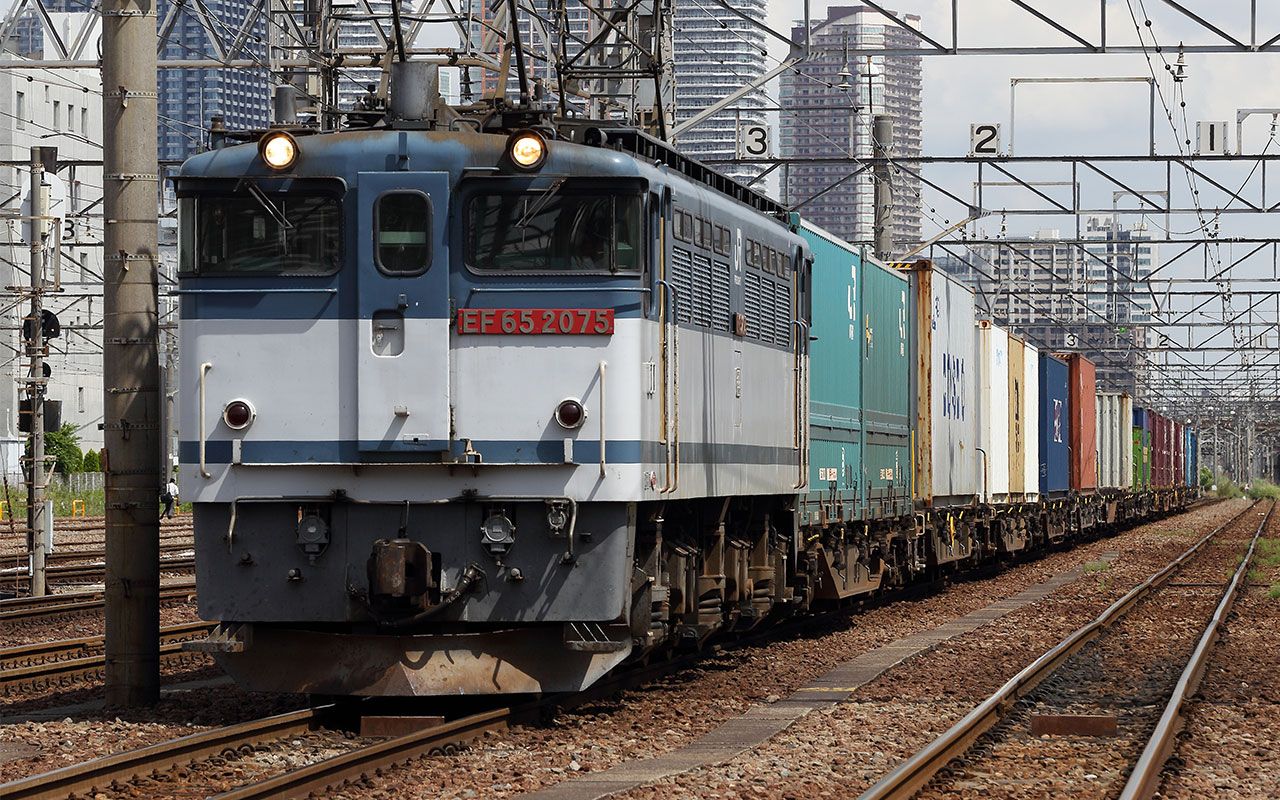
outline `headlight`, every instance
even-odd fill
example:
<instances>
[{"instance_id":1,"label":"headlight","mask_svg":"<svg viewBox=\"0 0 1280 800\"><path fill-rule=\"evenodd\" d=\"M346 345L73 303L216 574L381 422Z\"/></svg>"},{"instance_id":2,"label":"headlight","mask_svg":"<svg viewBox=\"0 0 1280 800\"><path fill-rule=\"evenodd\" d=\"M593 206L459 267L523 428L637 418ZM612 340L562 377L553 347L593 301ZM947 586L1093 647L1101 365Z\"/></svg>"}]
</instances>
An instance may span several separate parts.
<instances>
[{"instance_id":1,"label":"headlight","mask_svg":"<svg viewBox=\"0 0 1280 800\"><path fill-rule=\"evenodd\" d=\"M262 137L259 143L259 151L262 159L271 169L281 170L288 169L295 164L298 154L298 148L295 139L285 131L273 131Z\"/></svg>"},{"instance_id":2,"label":"headlight","mask_svg":"<svg viewBox=\"0 0 1280 800\"><path fill-rule=\"evenodd\" d=\"M512 134L508 141L507 152L512 162L521 169L528 170L533 170L541 167L546 158L547 150L546 141L542 135L533 130L524 130Z\"/></svg>"},{"instance_id":3,"label":"headlight","mask_svg":"<svg viewBox=\"0 0 1280 800\"><path fill-rule=\"evenodd\" d=\"M560 402L555 411L554 416L557 423L562 427L568 429L575 429L582 426L586 417L586 410L579 400L570 398Z\"/></svg>"},{"instance_id":4,"label":"headlight","mask_svg":"<svg viewBox=\"0 0 1280 800\"><path fill-rule=\"evenodd\" d=\"M225 406L223 413L223 419L226 425L233 430L243 430L251 424L257 415L249 401L237 399L230 402Z\"/></svg>"}]
</instances>

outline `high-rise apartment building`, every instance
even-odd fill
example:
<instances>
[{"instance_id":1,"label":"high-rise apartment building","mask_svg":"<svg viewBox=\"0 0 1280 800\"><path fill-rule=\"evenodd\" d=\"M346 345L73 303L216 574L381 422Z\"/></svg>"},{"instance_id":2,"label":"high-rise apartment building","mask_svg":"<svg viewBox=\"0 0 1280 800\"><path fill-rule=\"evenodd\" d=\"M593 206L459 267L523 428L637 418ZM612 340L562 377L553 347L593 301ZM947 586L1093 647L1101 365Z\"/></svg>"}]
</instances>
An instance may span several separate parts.
<instances>
[{"instance_id":1,"label":"high-rise apartment building","mask_svg":"<svg viewBox=\"0 0 1280 800\"><path fill-rule=\"evenodd\" d=\"M45 259L45 279L61 288L45 292L43 306L59 317L62 335L50 341L46 364L51 368L45 398L60 402L61 420L74 426L84 449L99 449L102 445L103 392L102 375L102 167L93 163L101 159L102 110L101 77L98 69L17 69L0 71L0 162L26 165L32 146L56 147L59 161L72 162L54 174L46 173L51 215L60 218L50 226ZM0 311L0 471L13 483L21 480L20 460L26 439L17 429L20 386L29 369L20 340L20 323L29 306L10 290ZM13 218L0 227L0 286L11 287L28 284L30 256L28 224ZM12 215L29 214L30 172L25 166L0 166L0 186L9 198L4 210ZM51 13L50 20L65 41L81 29L87 14ZM21 56L0 56L21 64Z\"/></svg>"},{"instance_id":2,"label":"high-rise apartment building","mask_svg":"<svg viewBox=\"0 0 1280 800\"><path fill-rule=\"evenodd\" d=\"M271 83L266 65L266 21L259 15L250 32L240 58L260 60L265 68L187 69L159 69L158 74L158 156L161 161L180 161L197 152L207 144L207 131L211 116L221 116L226 126L233 130L265 127L269 123ZM166 60L213 58L214 51L190 4L183 4L176 16L160 58ZM252 12L253 4L247 0L203 0L213 26L218 26L224 39L232 39ZM13 36L3 45L12 52L24 56L38 55L44 50L44 31L36 14L28 13L16 24ZM86 4L81 0L43 0L44 7L51 12L85 12ZM158 0L157 24L162 26L173 5L182 0Z\"/></svg>"},{"instance_id":3,"label":"high-rise apartment building","mask_svg":"<svg viewBox=\"0 0 1280 800\"><path fill-rule=\"evenodd\" d=\"M917 48L921 40L869 7L829 7L827 17L806 31L802 23L792 31L793 41L809 41L812 57L780 77L780 154L789 159L867 159L873 155L873 116L887 114L894 123L890 157L911 158L921 154L922 116L921 57L904 55L876 55L860 58L847 55L852 50ZM860 165L851 161L846 163L789 163L782 174L784 202L799 206L808 219L850 241L870 243L873 237L875 188L871 170L850 178ZM921 238L920 183L906 171L892 170L891 174L894 251L904 252ZM921 21L917 15L904 15L906 24L919 28Z\"/></svg>"},{"instance_id":4,"label":"high-rise apartment building","mask_svg":"<svg viewBox=\"0 0 1280 800\"><path fill-rule=\"evenodd\" d=\"M677 125L731 94L766 73L766 44L764 31L743 16L761 24L765 22L767 3L763 0L735 0L732 11L715 3L698 0L674 0L674 40ZM736 154L738 124L766 124L766 100L763 92L752 92L739 99L730 106L678 136L676 144L680 150L697 159L733 159ZM748 179L761 172L758 166L720 164L720 170L738 179Z\"/></svg>"},{"instance_id":5,"label":"high-rise apartment building","mask_svg":"<svg viewBox=\"0 0 1280 800\"><path fill-rule=\"evenodd\" d=\"M1145 280L1159 264L1159 246L1150 242L1150 233L1144 225L1126 226L1107 215L1087 218L1078 241L1065 241L1057 230L1043 230L1021 243L987 241L972 243L936 263L974 288L980 310L1039 344L1054 350L1085 352L1097 365L1099 384L1107 389L1135 393L1147 367L1148 332L1154 319L1152 298Z\"/></svg>"},{"instance_id":6,"label":"high-rise apartment building","mask_svg":"<svg viewBox=\"0 0 1280 800\"><path fill-rule=\"evenodd\" d=\"M158 108L159 116L158 156L161 161L180 161L199 151L207 144L207 131L211 116L221 116L227 128L234 130L261 128L269 125L271 108L271 83L268 70L243 68L194 69L159 69L158 74ZM205 58L212 51L204 31L189 7L179 11L160 58L166 60ZM224 38L234 38L226 32L238 32L254 9L249 0L204 0L203 4L214 25L221 26ZM252 28L242 58L257 59L266 64L266 22L260 15ZM158 0L157 18L163 21L176 0Z\"/></svg>"}]
</instances>

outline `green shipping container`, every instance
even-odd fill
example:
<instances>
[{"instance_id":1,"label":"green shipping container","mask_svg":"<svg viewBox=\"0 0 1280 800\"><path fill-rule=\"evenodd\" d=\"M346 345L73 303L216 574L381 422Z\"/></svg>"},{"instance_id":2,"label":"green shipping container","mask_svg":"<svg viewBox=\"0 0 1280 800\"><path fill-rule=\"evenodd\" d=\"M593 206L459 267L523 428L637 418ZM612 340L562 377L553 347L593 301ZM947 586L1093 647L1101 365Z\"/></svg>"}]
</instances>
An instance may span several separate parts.
<instances>
[{"instance_id":1,"label":"green shipping container","mask_svg":"<svg viewBox=\"0 0 1280 800\"><path fill-rule=\"evenodd\" d=\"M813 523L824 509L830 518L838 513L845 520L868 520L912 513L910 490L911 448L909 371L913 361L908 340L908 282L905 276L861 257L860 250L813 226L803 225L800 232L808 240L814 259L812 274L813 319L810 358L810 470L808 492L804 500L805 519Z\"/></svg>"},{"instance_id":2,"label":"green shipping container","mask_svg":"<svg viewBox=\"0 0 1280 800\"><path fill-rule=\"evenodd\" d=\"M1133 422L1132 433L1133 437L1134 491L1142 491L1150 488L1152 475L1151 435L1148 413L1145 409L1135 408L1133 414Z\"/></svg>"}]
</instances>

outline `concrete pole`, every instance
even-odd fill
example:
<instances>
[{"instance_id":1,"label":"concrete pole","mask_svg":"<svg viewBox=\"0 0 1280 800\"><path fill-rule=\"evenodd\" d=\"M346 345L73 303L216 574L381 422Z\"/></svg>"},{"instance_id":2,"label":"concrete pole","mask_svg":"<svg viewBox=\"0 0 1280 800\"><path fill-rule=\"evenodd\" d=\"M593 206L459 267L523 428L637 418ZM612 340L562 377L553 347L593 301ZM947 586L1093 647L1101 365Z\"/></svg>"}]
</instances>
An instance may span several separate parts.
<instances>
[{"instance_id":1,"label":"concrete pole","mask_svg":"<svg viewBox=\"0 0 1280 800\"><path fill-rule=\"evenodd\" d=\"M49 521L45 503L46 485L44 416L43 411L46 383L43 371L45 346L42 327L44 276L44 251L48 229L48 190L44 183L44 147L31 147L30 152L30 302L30 311L26 326L30 335L26 340L26 353L29 360L26 386L30 412L27 525L29 533L29 549L32 575L30 585L32 596L45 596L47 592L46 571L46 544L49 539Z\"/></svg>"},{"instance_id":2,"label":"concrete pole","mask_svg":"<svg viewBox=\"0 0 1280 800\"><path fill-rule=\"evenodd\" d=\"M158 354L157 249L157 39L155 0L106 0L102 3L104 246L104 466L106 485L106 705L130 708L154 703L159 699L159 472L160 410Z\"/></svg>"},{"instance_id":3,"label":"concrete pole","mask_svg":"<svg viewBox=\"0 0 1280 800\"><path fill-rule=\"evenodd\" d=\"M879 161L874 169L875 188L874 209L874 238L876 257L883 262L889 260L892 254L893 244L893 203L890 179L891 169L884 159L888 158L892 148L893 128L892 119L886 115L875 115L873 123L873 157Z\"/></svg>"}]
</instances>

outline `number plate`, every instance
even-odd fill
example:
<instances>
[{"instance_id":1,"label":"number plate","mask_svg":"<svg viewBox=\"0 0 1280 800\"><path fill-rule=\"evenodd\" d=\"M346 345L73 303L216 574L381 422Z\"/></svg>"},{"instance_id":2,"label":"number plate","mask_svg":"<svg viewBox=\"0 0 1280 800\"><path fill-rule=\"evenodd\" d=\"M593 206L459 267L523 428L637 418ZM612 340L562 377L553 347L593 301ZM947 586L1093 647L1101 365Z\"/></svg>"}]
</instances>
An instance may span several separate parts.
<instances>
[{"instance_id":1,"label":"number plate","mask_svg":"<svg viewBox=\"0 0 1280 800\"><path fill-rule=\"evenodd\" d=\"M483 309L469 308L458 310L456 325L458 334L495 334L518 335L546 334L567 335L612 335L614 331L614 309Z\"/></svg>"}]
</instances>

